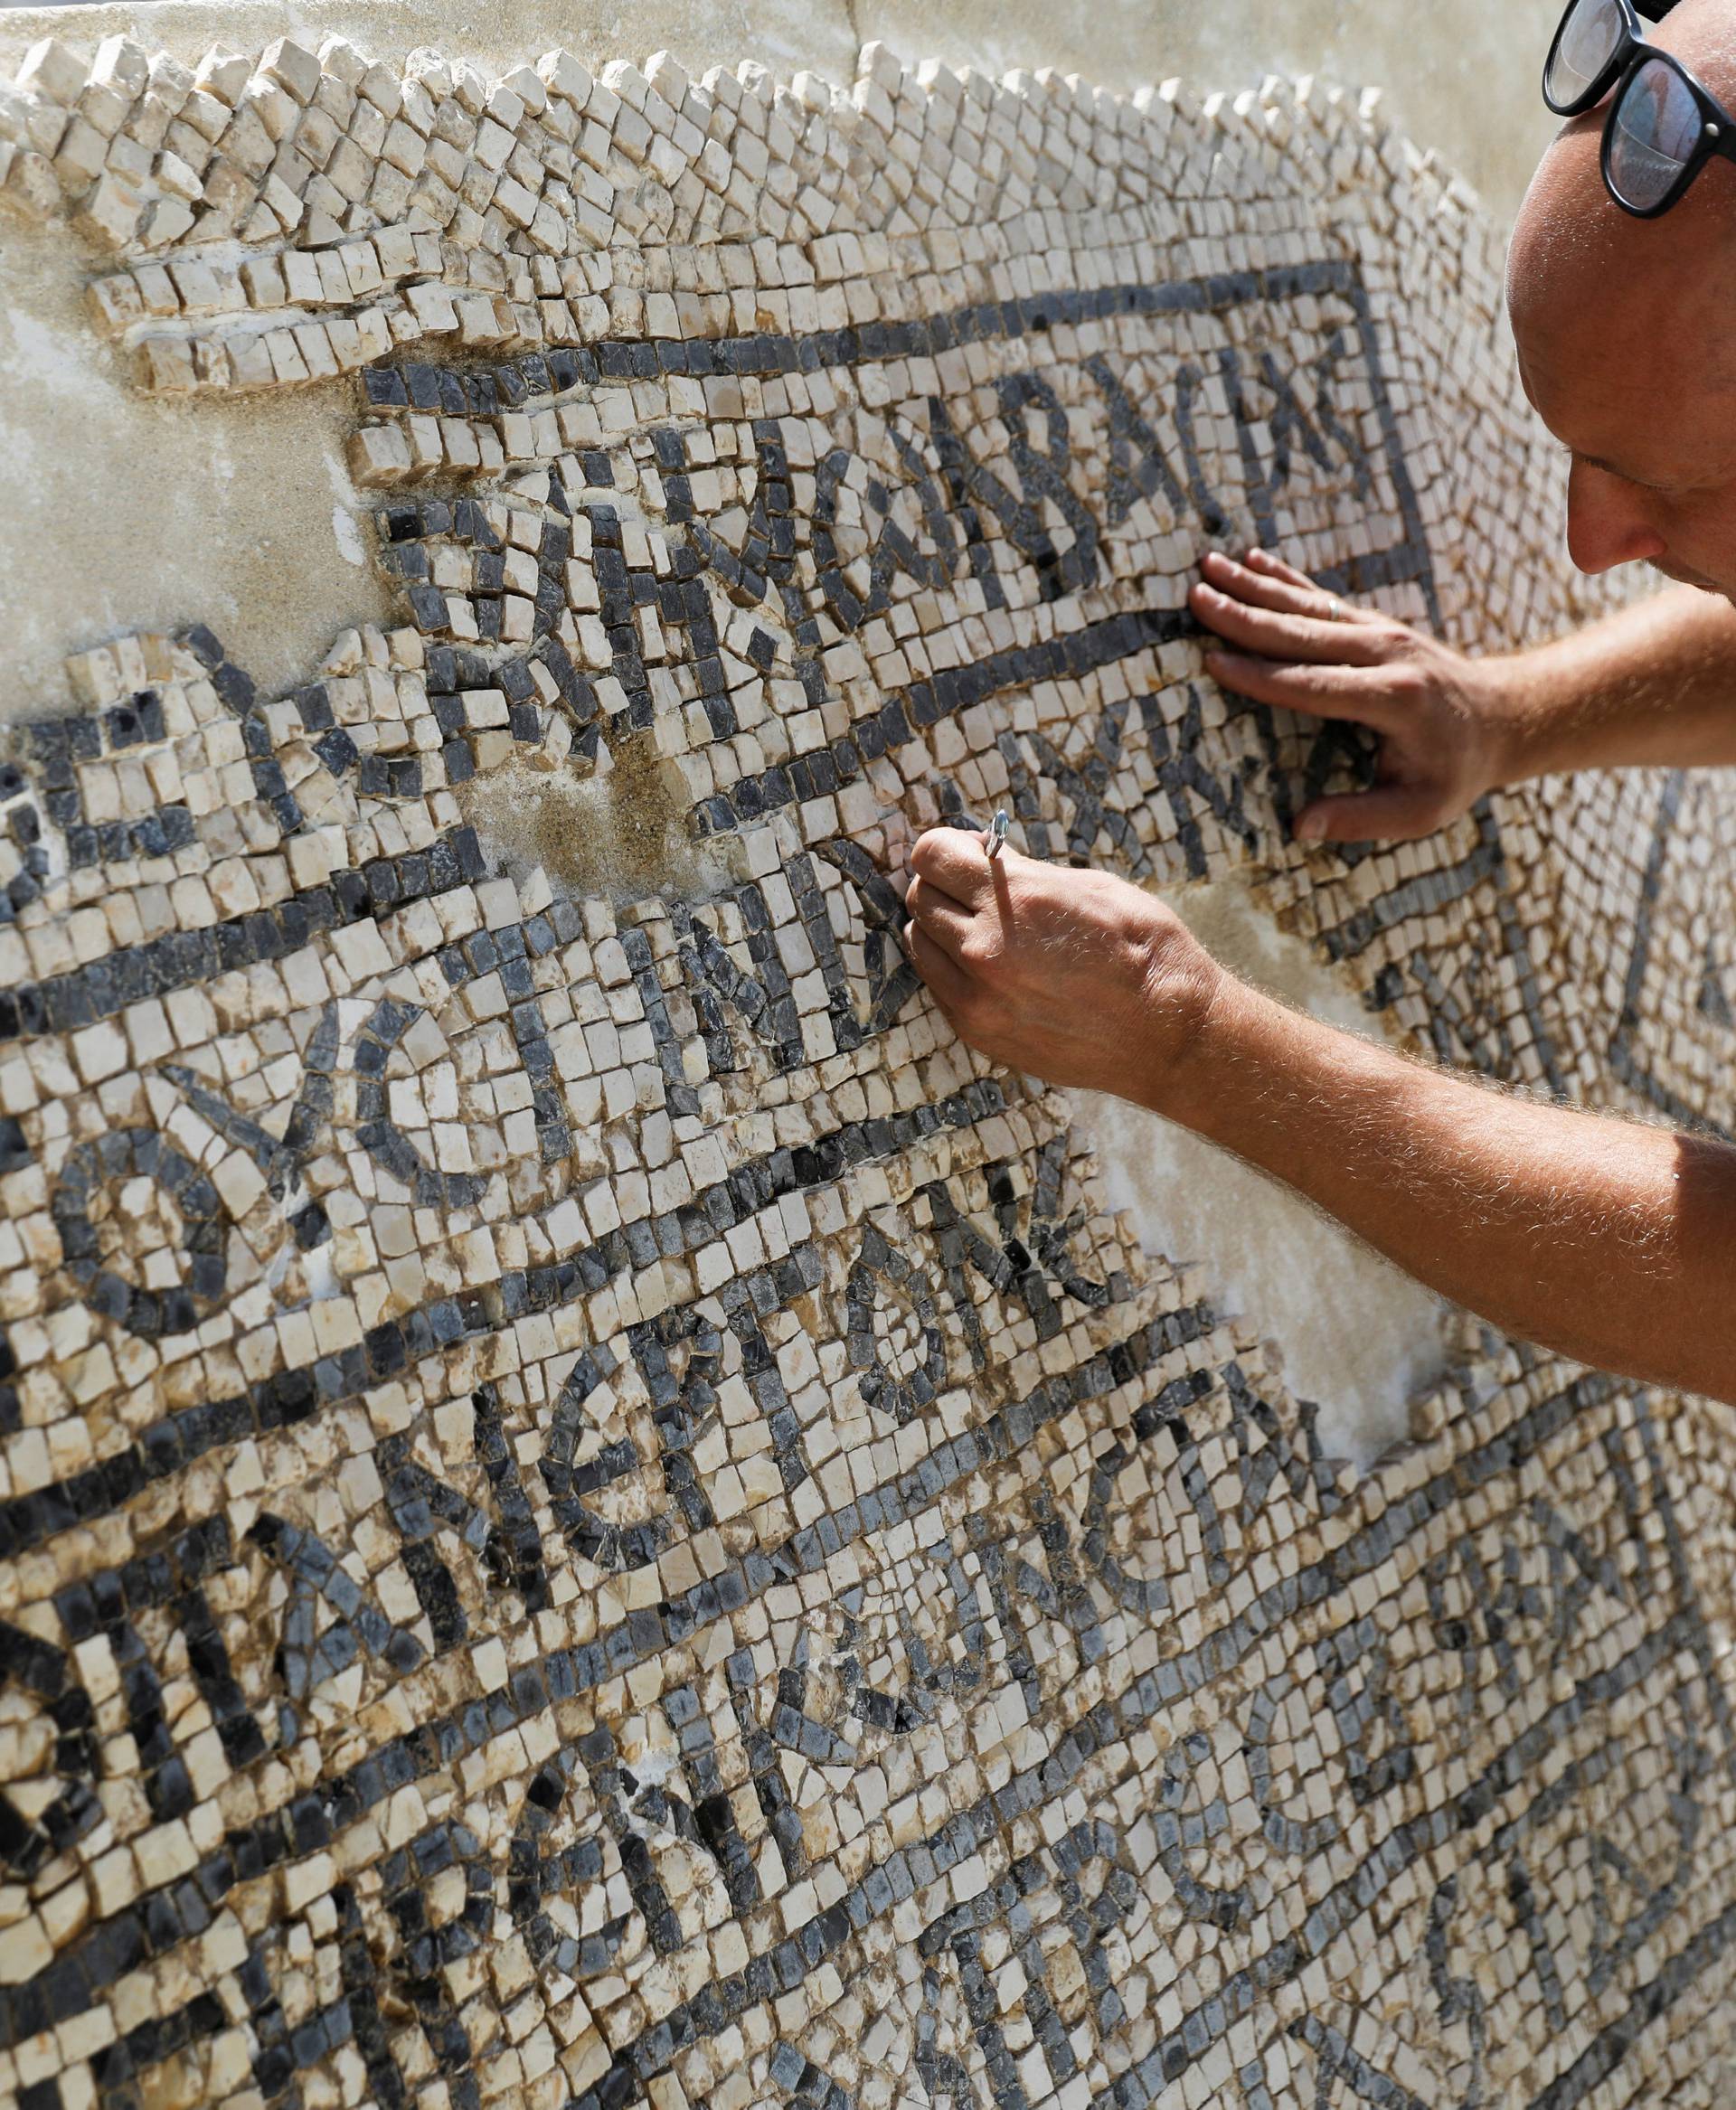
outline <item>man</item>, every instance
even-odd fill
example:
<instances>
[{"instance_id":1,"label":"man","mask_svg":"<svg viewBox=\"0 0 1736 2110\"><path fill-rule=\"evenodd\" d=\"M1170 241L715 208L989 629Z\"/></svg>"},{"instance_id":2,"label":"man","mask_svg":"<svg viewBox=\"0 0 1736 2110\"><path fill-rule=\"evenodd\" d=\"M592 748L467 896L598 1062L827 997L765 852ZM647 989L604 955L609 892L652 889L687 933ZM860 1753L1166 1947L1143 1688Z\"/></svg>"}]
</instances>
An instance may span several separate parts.
<instances>
[{"instance_id":1,"label":"man","mask_svg":"<svg viewBox=\"0 0 1736 2110\"><path fill-rule=\"evenodd\" d=\"M1298 1190L1422 1281L1509 1332L1600 1368L1736 1401L1736 1150L1713 1141L1499 1094L1297 1015L1220 968L1161 902L1121 880L1005 854L991 861L974 834L938 829L912 848L910 955L937 1002L965 1041L1007 1068L1135 1099L1199 1132ZM1571 638L1505 659L1474 661L1383 615L1346 609L1271 554L1206 558L1192 608L1222 642L1205 664L1223 686L1269 704L1371 727L1382 743L1375 788L1318 800L1297 818L1302 842L1415 837L1448 823L1489 789L1547 771L1599 767L1736 764L1736 169L1715 154L1661 218L1635 219L1614 203L1599 168L1602 107L1569 123L1545 156L1524 204L1509 257L1508 299L1524 387L1542 419L1570 452L1568 549L1585 572L1642 560L1680 584ZM1736 102L1736 7L1727 0L1684 0L1656 36L1727 107Z\"/></svg>"}]
</instances>

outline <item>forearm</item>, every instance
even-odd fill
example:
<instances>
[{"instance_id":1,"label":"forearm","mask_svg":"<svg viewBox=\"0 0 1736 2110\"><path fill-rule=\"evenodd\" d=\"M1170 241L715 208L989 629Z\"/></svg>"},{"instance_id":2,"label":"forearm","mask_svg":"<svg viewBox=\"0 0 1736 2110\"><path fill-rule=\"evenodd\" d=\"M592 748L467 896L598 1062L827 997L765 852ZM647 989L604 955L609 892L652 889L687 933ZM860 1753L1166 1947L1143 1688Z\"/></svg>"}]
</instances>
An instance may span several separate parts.
<instances>
[{"instance_id":1,"label":"forearm","mask_svg":"<svg viewBox=\"0 0 1736 2110\"><path fill-rule=\"evenodd\" d=\"M1301 1192L1412 1275L1502 1328L1598 1367L1736 1400L1736 1148L1498 1093L1291 1012L1218 967L1167 906L1124 881L1028 859L1009 847L995 861L958 830L929 830L912 847L906 942L929 991L965 1041L1011 1069L1137 1100L1223 1145Z\"/></svg>"},{"instance_id":2,"label":"forearm","mask_svg":"<svg viewBox=\"0 0 1736 2110\"><path fill-rule=\"evenodd\" d=\"M1320 1024L1225 976L1185 1060L1153 1079L1148 1102L1299 1191L1413 1276L1502 1329L1598 1367L1736 1401L1736 1152L1718 1144L1505 1096Z\"/></svg>"},{"instance_id":3,"label":"forearm","mask_svg":"<svg viewBox=\"0 0 1736 2110\"><path fill-rule=\"evenodd\" d=\"M1552 771L1655 764L1679 767L1736 764L1736 610L1721 597L1675 585L1578 632L1533 650L1478 663L1495 686L1504 736L1500 777L1509 783Z\"/></svg>"}]
</instances>

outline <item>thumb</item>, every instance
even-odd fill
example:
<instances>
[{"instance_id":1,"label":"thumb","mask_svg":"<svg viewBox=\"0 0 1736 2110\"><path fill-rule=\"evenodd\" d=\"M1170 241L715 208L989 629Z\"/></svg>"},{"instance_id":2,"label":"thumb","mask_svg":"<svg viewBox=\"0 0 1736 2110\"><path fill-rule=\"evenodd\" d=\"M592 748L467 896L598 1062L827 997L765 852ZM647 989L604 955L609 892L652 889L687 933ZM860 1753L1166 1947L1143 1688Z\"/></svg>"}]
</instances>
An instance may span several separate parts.
<instances>
[{"instance_id":1,"label":"thumb","mask_svg":"<svg viewBox=\"0 0 1736 2110\"><path fill-rule=\"evenodd\" d=\"M1293 839L1302 843L1412 840L1432 832L1448 817L1439 792L1425 787L1389 785L1360 794L1334 796L1314 800L1298 815L1293 828Z\"/></svg>"}]
</instances>

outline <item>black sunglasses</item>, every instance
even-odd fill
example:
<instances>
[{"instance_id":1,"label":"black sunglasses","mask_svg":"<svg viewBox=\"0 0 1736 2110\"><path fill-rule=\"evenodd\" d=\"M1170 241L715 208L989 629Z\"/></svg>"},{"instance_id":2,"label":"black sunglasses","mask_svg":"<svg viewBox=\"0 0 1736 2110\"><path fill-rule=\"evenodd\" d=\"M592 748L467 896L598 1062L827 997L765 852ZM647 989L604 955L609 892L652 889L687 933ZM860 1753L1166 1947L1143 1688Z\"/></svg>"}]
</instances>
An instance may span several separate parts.
<instances>
[{"instance_id":1,"label":"black sunglasses","mask_svg":"<svg viewBox=\"0 0 1736 2110\"><path fill-rule=\"evenodd\" d=\"M1736 120L1674 55L1646 46L1641 19L1663 20L1675 0L1571 0L1551 44L1543 76L1543 99L1556 114L1571 118L1593 108L1614 90L1602 134L1600 163L1605 185L1618 206L1637 218L1656 218L1676 203L1710 158L1718 155L1736 162Z\"/></svg>"},{"instance_id":2,"label":"black sunglasses","mask_svg":"<svg viewBox=\"0 0 1736 2110\"><path fill-rule=\"evenodd\" d=\"M1676 0L1649 0L1638 7L1629 0L1569 0L1550 47L1543 71L1543 90L1547 106L1558 116L1573 117L1596 106L1607 95L1637 54L1645 48L1642 18L1654 22L1664 20Z\"/></svg>"}]
</instances>

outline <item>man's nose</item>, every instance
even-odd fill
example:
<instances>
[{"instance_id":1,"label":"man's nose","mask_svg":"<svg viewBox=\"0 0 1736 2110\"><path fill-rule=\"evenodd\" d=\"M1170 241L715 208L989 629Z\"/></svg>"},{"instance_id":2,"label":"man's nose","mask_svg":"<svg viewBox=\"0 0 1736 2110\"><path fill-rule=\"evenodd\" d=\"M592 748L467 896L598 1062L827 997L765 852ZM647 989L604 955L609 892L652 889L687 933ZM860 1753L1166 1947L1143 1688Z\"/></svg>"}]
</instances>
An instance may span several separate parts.
<instances>
[{"instance_id":1,"label":"man's nose","mask_svg":"<svg viewBox=\"0 0 1736 2110\"><path fill-rule=\"evenodd\" d=\"M1665 542L1646 507L1646 494L1608 471L1576 461L1569 473L1567 541L1570 555L1576 568L1588 574L1599 574L1626 563L1657 560L1665 554Z\"/></svg>"}]
</instances>

